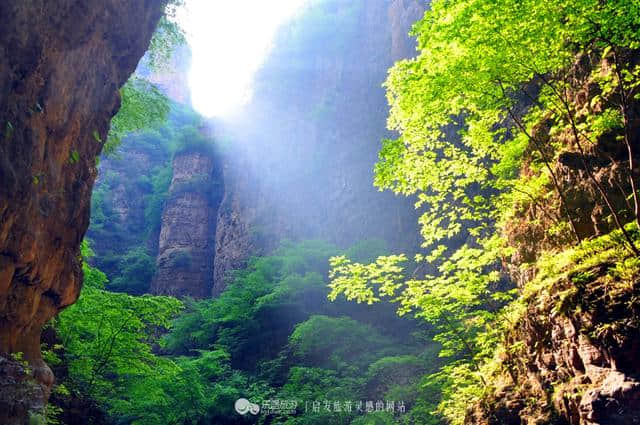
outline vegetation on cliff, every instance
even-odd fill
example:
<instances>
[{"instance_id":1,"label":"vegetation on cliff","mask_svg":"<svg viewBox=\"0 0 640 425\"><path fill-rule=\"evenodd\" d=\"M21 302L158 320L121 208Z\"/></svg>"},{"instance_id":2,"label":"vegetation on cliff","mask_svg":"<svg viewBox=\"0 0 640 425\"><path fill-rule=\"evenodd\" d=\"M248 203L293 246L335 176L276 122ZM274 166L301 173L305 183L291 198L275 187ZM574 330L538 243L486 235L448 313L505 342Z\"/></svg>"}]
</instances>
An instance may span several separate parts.
<instances>
[{"instance_id":1,"label":"vegetation on cliff","mask_svg":"<svg viewBox=\"0 0 640 425\"><path fill-rule=\"evenodd\" d=\"M638 62L640 6L635 1L589 1L521 2L473 0L460 2L437 1L413 30L419 41L419 56L394 65L386 84L391 110L388 125L401 134L399 138L385 141L376 168L376 186L406 195L416 194L424 213L420 219L427 255L417 255L410 264L404 255L382 257L367 266L342 256L332 258L332 299L344 294L348 299L371 303L387 297L400 304L399 314L412 312L433 324L438 332L435 339L443 344L442 356L458 355L460 359L449 363L434 378L444 383L443 400L438 410L452 424L462 424L468 409L492 389L491 375L485 369L503 336L498 325L508 320L507 302L518 294L505 278L508 273L517 281L537 270L536 261L542 250L558 252L595 234L616 229L620 246L637 256L637 242L624 224L637 218L640 206L637 191L637 115L640 78Z\"/></svg>"},{"instance_id":2,"label":"vegetation on cliff","mask_svg":"<svg viewBox=\"0 0 640 425\"><path fill-rule=\"evenodd\" d=\"M114 124L109 147L124 139L120 154L144 156L153 172L132 181L136 165L124 162L120 174L106 171L93 194L91 238L116 242L91 261L88 248L83 249L85 288L77 304L65 310L50 326L55 331L44 352L60 378L54 393L50 421L68 422L79 404L96 423L143 425L164 424L254 423L300 425L442 424L583 423L587 416L602 423L623 424L640 413L633 403L640 398L637 359L640 197L637 192L640 101L640 5L635 1L437 0L412 30L418 41L418 56L395 64L385 85L390 106L389 127L398 137L384 141L375 170L375 186L417 199L424 253L388 255L377 243L362 243L346 250L318 241L285 243L270 255L252 258L216 299L197 300L144 295L155 270L154 243L164 202L196 190L215 200L221 189L197 174L175 185L170 192L172 156L213 152L191 112L170 104L153 88L132 80L123 90L124 108ZM306 17L281 36L293 42L279 53L304 56L298 46L320 47L318 35L336 11L318 1L315 18ZM327 96L308 109L313 120L337 119L336 97ZM114 198L133 188L139 192L138 220L121 220L128 207ZM256 417L239 415L233 402L244 397L270 410ZM329 51L344 52L343 40L356 37L346 28L326 40ZM261 87L264 93L293 100L303 87ZM189 268L190 250L180 249L167 261L168 268ZM342 25L353 25L362 3L338 8ZM625 409L611 410L612 398Z\"/></svg>"},{"instance_id":3,"label":"vegetation on cliff","mask_svg":"<svg viewBox=\"0 0 640 425\"><path fill-rule=\"evenodd\" d=\"M67 409L83 400L100 412L105 423L157 424L161 423L226 424L246 423L246 419L234 411L234 401L242 396L260 404L272 399L297 402L297 412L277 411L260 417L258 423L310 424L389 423L395 417L403 423L434 423L424 415L432 394L420 388L420 377L426 372L434 371L437 364L432 361L438 346L429 343L428 329L418 322L398 319L391 308L376 306L374 315L366 308L349 303L330 303L327 299L328 258L340 250L325 243L309 241L294 245L286 244L271 256L253 259L247 269L238 272L232 285L216 299L181 302L172 297L134 296L104 291L106 275L85 263L86 288L77 304L62 313L54 324L58 340L46 352L50 363L64 368L66 378L56 386L53 402L63 410L52 410L64 421ZM364 261L382 253L377 243L362 243L347 252ZM386 400L402 403L403 414L388 411ZM384 408L366 406L366 400L376 403L384 399ZM371 418L363 422L362 415L371 411ZM169 333L158 339L162 329L170 329ZM333 404L340 402L341 411L335 411ZM354 403L347 411L345 403ZM323 406L314 410L313 403Z\"/></svg>"},{"instance_id":4,"label":"vegetation on cliff","mask_svg":"<svg viewBox=\"0 0 640 425\"><path fill-rule=\"evenodd\" d=\"M204 187L196 182L169 190L172 178L172 159L178 154L189 151L200 150L210 153L214 144L198 130L202 123L202 118L188 107L172 103L165 121L155 127L127 134L120 146L101 162L100 168L101 172L92 196L92 218L87 237L93 242L97 254L90 262L109 276L107 289L139 295L148 292L156 269L157 240L160 229L162 215L166 200L179 192L191 189L205 191L210 198L221 192L219 187ZM140 166L147 169L146 173L140 173Z\"/></svg>"}]
</instances>

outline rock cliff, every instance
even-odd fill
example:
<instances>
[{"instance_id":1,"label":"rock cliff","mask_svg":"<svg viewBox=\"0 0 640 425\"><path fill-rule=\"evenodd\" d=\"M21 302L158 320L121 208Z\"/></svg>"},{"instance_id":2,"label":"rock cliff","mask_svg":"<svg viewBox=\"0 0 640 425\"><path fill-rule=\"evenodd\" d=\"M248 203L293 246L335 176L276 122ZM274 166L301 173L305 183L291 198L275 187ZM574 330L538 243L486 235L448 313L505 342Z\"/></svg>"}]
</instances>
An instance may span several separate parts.
<instances>
[{"instance_id":1,"label":"rock cliff","mask_svg":"<svg viewBox=\"0 0 640 425\"><path fill-rule=\"evenodd\" d=\"M500 378L496 378L494 392L489 392L482 401L469 412L466 424L616 425L633 424L640 422L640 368L637 362L640 351L638 336L640 311L637 261L633 259L616 258L604 242L590 247L586 254L573 255L581 261L564 267L555 267L551 274L559 277L540 287L544 279L536 278L535 283L539 288L527 296L521 318L507 333L505 343L508 348L501 356Z\"/></svg>"},{"instance_id":2,"label":"rock cliff","mask_svg":"<svg viewBox=\"0 0 640 425\"><path fill-rule=\"evenodd\" d=\"M131 284L122 288L122 270L127 267L126 260L129 253L147 250L154 256L157 249L157 223L150 223L148 199L153 193L153 185L149 182L159 170L167 172L163 168L168 161L167 152L159 148L153 150L139 144L129 143L131 139L127 138L115 157L101 158L98 175L92 196L92 206L91 223L87 235L97 256L91 259L92 264L107 274L109 278L109 288L115 290L131 289ZM145 286L147 290L151 281L148 276ZM153 270L149 270L149 276L153 276Z\"/></svg>"},{"instance_id":3,"label":"rock cliff","mask_svg":"<svg viewBox=\"0 0 640 425\"><path fill-rule=\"evenodd\" d=\"M158 245L157 268L155 279L151 291L156 294L202 298L210 296L213 272L213 261L217 214L221 191L221 171L212 151L188 150L175 155L173 162L173 175L168 198L164 207Z\"/></svg>"},{"instance_id":4,"label":"rock cliff","mask_svg":"<svg viewBox=\"0 0 640 425\"><path fill-rule=\"evenodd\" d=\"M550 121L543 119L534 127L534 136L543 142L562 147L551 167L556 174L580 238L593 239L576 248L570 234L550 235L548 231L553 225L548 213L563 214L557 193L549 187L546 206L530 204L516 212L505 228L505 234L515 253L504 262L512 279L523 292L523 311L519 320L507 327L498 369L484 398L470 410L466 423L478 425L495 424L616 425L640 423L640 367L637 361L640 351L640 316L638 259L624 248L625 240L619 230L615 237L605 236L617 228L594 179L603 190L624 224L634 220L628 172L628 155L619 137L619 128L603 133L582 153L561 134L553 134ZM610 70L609 59L592 52L592 57L584 56L576 58L571 75L572 88L568 93L568 102L578 110L592 112L611 107L616 100L609 94L602 94L594 80L593 66L603 64ZM640 101L629 102L631 145L635 147L640 139ZM552 252L569 260L566 265L546 259L542 251ZM637 64L638 50L622 52L622 59ZM627 225L628 238L638 241L637 231ZM637 164L639 156L636 152L632 161ZM522 173L528 173L526 161Z\"/></svg>"},{"instance_id":5,"label":"rock cliff","mask_svg":"<svg viewBox=\"0 0 640 425\"><path fill-rule=\"evenodd\" d=\"M218 294L225 286L225 276L243 265L249 255L270 251L281 239L319 238L344 246L366 238L384 239L393 250L412 250L420 243L412 200L399 199L388 193L380 193L373 186L373 169L382 138L388 136L385 126L387 106L382 85L388 68L395 60L412 55L415 43L407 34L412 24L423 14L425 5L415 0L363 1L332 0L311 5L280 32L272 52L256 78L254 99L241 114L241 120L227 124L235 143L224 155L225 193L220 209L217 227L213 294Z\"/></svg>"},{"instance_id":6,"label":"rock cliff","mask_svg":"<svg viewBox=\"0 0 640 425\"><path fill-rule=\"evenodd\" d=\"M42 360L40 353L40 335L43 324L63 308L73 303L79 294L82 280L79 257L79 246L89 223L89 203L96 172L96 158L107 135L110 120L119 108L119 89L133 71L148 46L150 38L163 10L164 2L157 0L18 1L8 0L0 3L0 355L0 422L6 425L28 423L29 417L41 412L53 379L52 373ZM29 363L28 368L10 357L16 353Z\"/></svg>"}]
</instances>

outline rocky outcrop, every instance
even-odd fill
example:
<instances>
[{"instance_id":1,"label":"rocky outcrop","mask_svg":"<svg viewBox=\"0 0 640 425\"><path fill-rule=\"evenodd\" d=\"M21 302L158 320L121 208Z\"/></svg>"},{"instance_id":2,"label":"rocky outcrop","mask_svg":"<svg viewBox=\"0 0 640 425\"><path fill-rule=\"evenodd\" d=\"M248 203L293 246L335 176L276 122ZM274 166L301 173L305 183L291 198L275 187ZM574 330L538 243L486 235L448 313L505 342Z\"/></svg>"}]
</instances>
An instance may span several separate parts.
<instances>
[{"instance_id":1,"label":"rocky outcrop","mask_svg":"<svg viewBox=\"0 0 640 425\"><path fill-rule=\"evenodd\" d=\"M508 330L500 369L510 373L496 378L499 388L471 409L467 420L469 424L496 424L616 425L640 423L640 367L636 360L640 354L640 312L637 258L615 257L611 252L621 252L626 255L624 237L618 233L616 245L610 247L604 242L594 243L569 257L581 264L572 264L573 270L552 270L557 277L551 286L531 291L526 288L540 286L541 265L542 252L561 252L576 245L575 233L583 240L607 234L617 228L603 193L623 224L634 220L628 165L629 159L619 129L610 129L596 136L595 140L580 148L570 130L552 131L555 122L547 115L532 127L532 136L546 147L548 158L558 158L549 163L566 203L565 209L556 188L549 183L542 196L521 201L503 230L509 245L514 248L512 255L504 261L505 268L514 282L526 293L526 312ZM614 94L601 92L594 69L602 73L611 72L611 57L602 57L597 51L577 57L567 74L566 103L576 110L577 123L610 108L618 108ZM640 103L632 100L629 104L631 145L635 147L640 139ZM566 220L569 214L573 222L575 235L567 224L562 231L552 231L560 220ZM619 57L631 63L637 61L638 51L625 51ZM526 159L520 176L533 176L531 160ZM626 226L631 241L635 232ZM636 165L639 158L637 151L633 158Z\"/></svg>"},{"instance_id":2,"label":"rocky outcrop","mask_svg":"<svg viewBox=\"0 0 640 425\"><path fill-rule=\"evenodd\" d=\"M159 238L156 276L151 291L156 294L201 298L210 296L213 271L213 261L216 226L216 220L221 192L221 171L212 151L196 150L189 150L176 154L173 163L173 176L168 198L164 208Z\"/></svg>"},{"instance_id":3,"label":"rocky outcrop","mask_svg":"<svg viewBox=\"0 0 640 425\"><path fill-rule=\"evenodd\" d=\"M413 22L421 16L426 5L415 0L373 1L330 0L313 5L282 30L268 59L256 78L254 99L241 114L241 120L229 124L227 130L236 142L225 154L225 190L217 225L214 282L214 296L222 291L232 270L242 267L249 256L267 252L284 239L319 238L344 246L369 238L384 239L392 250L412 250L420 244L412 200L398 198L389 193L380 193L373 186L373 171L382 138L390 136L385 128L387 105L382 85L388 69L396 59L412 55L414 41L406 35Z\"/></svg>"},{"instance_id":4,"label":"rocky outcrop","mask_svg":"<svg viewBox=\"0 0 640 425\"><path fill-rule=\"evenodd\" d=\"M639 329L640 323L640 285L637 279L637 268L631 258L624 266L611 260L586 269L577 267L548 287L533 293L526 299L526 309L517 323L507 334L505 342L507 349L501 359L502 376L492 381L499 383L495 392L488 395L469 412L466 423L478 425L526 424L571 425L618 425L639 423L640 419L640 366L637 361L640 355Z\"/></svg>"},{"instance_id":5,"label":"rocky outcrop","mask_svg":"<svg viewBox=\"0 0 640 425\"><path fill-rule=\"evenodd\" d=\"M576 233L583 239L606 234L617 227L610 210L601 193L605 192L622 224L634 220L632 190L629 183L628 153L619 130L610 130L578 148L568 128L560 132L553 130L557 124L552 118L541 118L532 129L532 135L542 146L556 146L557 151L547 147L547 158L557 158L549 163L567 204L565 208L556 188L549 182L543 192L545 197L523 200L516 206L514 216L505 227L505 236L516 250L508 262L516 268L523 263L533 263L543 251L560 250L575 243L576 237L567 224L561 231L550 232L549 229L557 228L560 221L567 221L570 215ZM577 112L575 121L581 125L589 117L596 116L604 110L616 110L620 108L615 94L603 94L597 79L611 71L613 58L594 53L577 57L566 78L571 88L567 91L566 100ZM640 101L629 101L629 122L630 146L636 146L640 141ZM534 175L536 148L531 146L520 175L525 176ZM640 51L620 52L623 59L632 63L636 62ZM640 153L635 149L632 161L636 164L634 172L637 176ZM534 81L528 89L529 96L535 95L538 90ZM526 276L516 277L515 281L521 286L526 282ZM593 71L602 68L602 75ZM601 192L594 180L598 182Z\"/></svg>"},{"instance_id":6,"label":"rocky outcrop","mask_svg":"<svg viewBox=\"0 0 640 425\"><path fill-rule=\"evenodd\" d=\"M0 424L19 424L28 422L28 412L41 410L54 378L40 356L40 336L42 325L63 308L73 303L79 294L82 280L79 257L79 246L89 223L89 203L96 172L96 158L107 135L110 120L119 107L119 88L133 71L147 47L156 24L163 11L163 1L155 0L16 1L8 0L0 3L0 353ZM41 389L22 396L17 387L24 388L28 369ZM27 369L6 356L18 352L30 364Z\"/></svg>"}]
</instances>

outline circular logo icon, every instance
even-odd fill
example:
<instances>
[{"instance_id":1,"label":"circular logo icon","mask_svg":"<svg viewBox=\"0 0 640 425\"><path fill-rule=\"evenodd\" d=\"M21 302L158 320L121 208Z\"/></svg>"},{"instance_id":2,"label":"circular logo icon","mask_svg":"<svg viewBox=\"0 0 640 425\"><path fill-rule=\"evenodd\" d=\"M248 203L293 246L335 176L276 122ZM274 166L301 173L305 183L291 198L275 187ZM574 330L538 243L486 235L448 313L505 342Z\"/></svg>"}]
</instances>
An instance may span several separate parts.
<instances>
[{"instance_id":1,"label":"circular logo icon","mask_svg":"<svg viewBox=\"0 0 640 425\"><path fill-rule=\"evenodd\" d=\"M251 414L256 415L260 412L260 407L259 405L254 403L254 404L251 405L249 410Z\"/></svg>"},{"instance_id":2,"label":"circular logo icon","mask_svg":"<svg viewBox=\"0 0 640 425\"><path fill-rule=\"evenodd\" d=\"M247 414L252 406L252 403L248 400L244 398L239 398L235 403L235 409L239 414L243 415Z\"/></svg>"},{"instance_id":3,"label":"circular logo icon","mask_svg":"<svg viewBox=\"0 0 640 425\"><path fill-rule=\"evenodd\" d=\"M258 404L252 403L248 400L244 398L241 398L236 401L234 405L235 409L239 414L244 415L250 412L253 415L257 415L260 411L260 407Z\"/></svg>"}]
</instances>

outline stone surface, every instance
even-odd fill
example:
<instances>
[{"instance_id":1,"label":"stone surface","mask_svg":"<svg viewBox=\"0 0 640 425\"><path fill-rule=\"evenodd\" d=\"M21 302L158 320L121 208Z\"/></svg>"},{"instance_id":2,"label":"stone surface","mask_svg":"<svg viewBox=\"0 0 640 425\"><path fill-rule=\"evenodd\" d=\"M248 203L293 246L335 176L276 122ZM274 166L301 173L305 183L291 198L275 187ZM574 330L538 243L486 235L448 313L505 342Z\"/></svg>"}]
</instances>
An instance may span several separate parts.
<instances>
[{"instance_id":1,"label":"stone surface","mask_svg":"<svg viewBox=\"0 0 640 425\"><path fill-rule=\"evenodd\" d=\"M201 298L210 296L213 272L213 261L217 214L221 191L219 189L221 182L220 169L212 153L194 152L186 152L176 155L173 161L173 176L168 199L164 207L158 245L157 269L152 289L153 293L158 294Z\"/></svg>"},{"instance_id":2,"label":"stone surface","mask_svg":"<svg viewBox=\"0 0 640 425\"><path fill-rule=\"evenodd\" d=\"M382 86L389 68L395 60L413 55L415 42L407 34L411 26L424 13L425 3L412 0L368 1L334 0L316 10L316 16L331 16L318 25L324 32L315 42L312 34L298 52L284 31L283 38L276 40L274 49L257 76L253 101L239 115L245 118L228 125L232 140L237 142L223 153L225 193L220 209L217 226L213 294L217 295L226 287L228 274L244 265L249 256L269 252L283 239L323 239L344 247L368 238L384 239L391 251L411 251L418 246L420 239L412 200L380 192L373 185L373 169L383 138L393 136L386 131L387 104Z\"/></svg>"},{"instance_id":3,"label":"stone surface","mask_svg":"<svg viewBox=\"0 0 640 425\"><path fill-rule=\"evenodd\" d=\"M517 341L524 342L524 350L511 353L506 353L502 365L510 369L510 377L501 379L511 383L470 410L466 423L501 425L509 418L515 418L515 424L582 425L631 425L640 423L640 346L638 340L640 284L617 286L607 274L609 266L603 265L587 271L596 278L589 282L576 284L570 277L560 280L550 288L529 299L527 310L506 339L507 346Z\"/></svg>"},{"instance_id":4,"label":"stone surface","mask_svg":"<svg viewBox=\"0 0 640 425\"><path fill-rule=\"evenodd\" d=\"M585 424L596 424L619 425L636 424L640 423L640 382L636 379L631 378L622 373L615 371L611 371L602 382L599 386L588 390L581 399L579 409L581 418Z\"/></svg>"},{"instance_id":5,"label":"stone surface","mask_svg":"<svg viewBox=\"0 0 640 425\"><path fill-rule=\"evenodd\" d=\"M119 108L119 88L133 71L144 52L163 9L163 2L158 0L91 0L29 1L7 0L0 3L0 355L22 352L42 386L44 400L52 381L51 373L41 358L39 341L42 325L64 307L74 303L79 293L82 279L79 257L79 246L89 223L89 203L96 172L96 158L107 135L110 120ZM27 422L25 411L12 407L14 388L0 384L0 423L10 425ZM38 411L43 402L36 396L31 407ZM0 379L6 383L7 375L3 372ZM29 396L19 403L29 402Z\"/></svg>"},{"instance_id":6,"label":"stone surface","mask_svg":"<svg viewBox=\"0 0 640 425\"><path fill-rule=\"evenodd\" d=\"M166 64L158 69L151 71L147 69L143 70L140 66L137 72L158 87L167 97L176 102L182 104L187 105L191 105L191 94L188 79L188 75L191 64L191 52L188 45L181 45L173 53Z\"/></svg>"}]
</instances>

